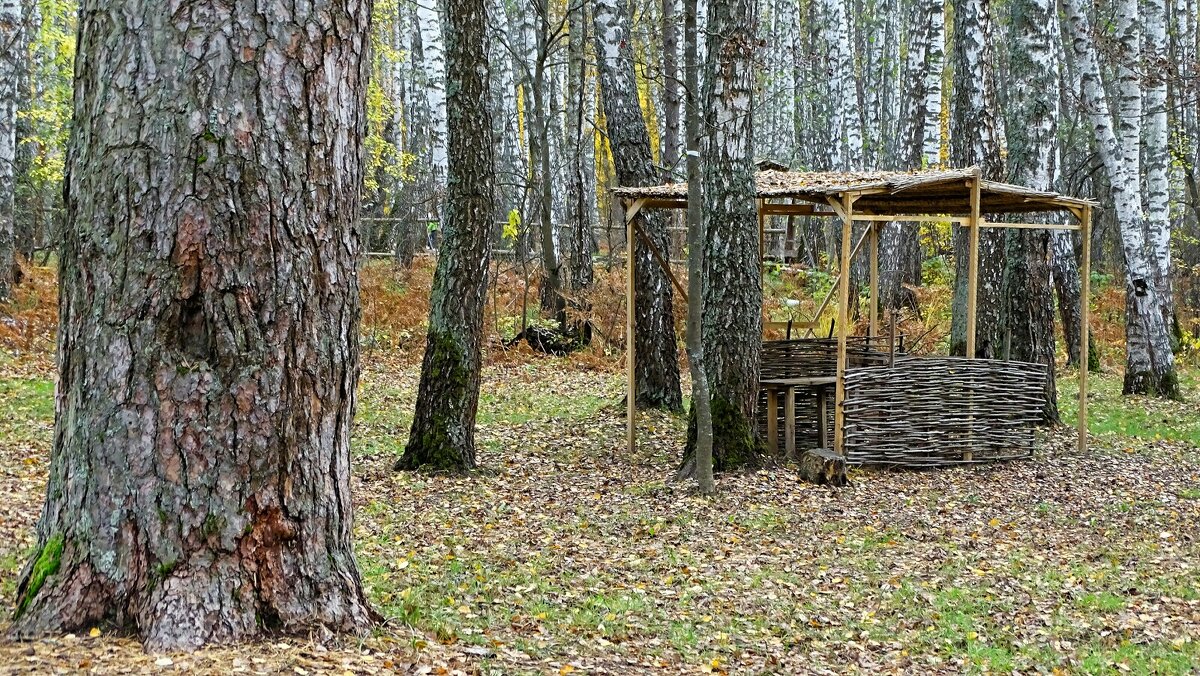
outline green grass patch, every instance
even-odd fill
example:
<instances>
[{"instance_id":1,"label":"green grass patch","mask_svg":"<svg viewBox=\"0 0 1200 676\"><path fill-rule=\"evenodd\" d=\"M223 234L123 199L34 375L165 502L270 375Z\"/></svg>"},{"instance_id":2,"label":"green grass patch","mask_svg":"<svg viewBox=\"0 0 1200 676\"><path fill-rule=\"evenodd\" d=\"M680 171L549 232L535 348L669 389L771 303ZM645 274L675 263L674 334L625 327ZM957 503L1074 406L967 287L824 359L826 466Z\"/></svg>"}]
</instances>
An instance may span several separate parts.
<instances>
[{"instance_id":1,"label":"green grass patch","mask_svg":"<svg viewBox=\"0 0 1200 676\"><path fill-rule=\"evenodd\" d=\"M1196 370L1180 367L1178 373L1183 402L1147 397L1131 397L1122 395L1122 379L1118 376L1093 374L1089 379L1089 432L1098 436L1129 437L1152 440L1157 439L1186 442L1200 447L1200 418L1195 403L1198 385ZM1060 411L1065 422L1073 422L1078 416L1078 371L1070 370L1059 374L1058 383Z\"/></svg>"},{"instance_id":2,"label":"green grass patch","mask_svg":"<svg viewBox=\"0 0 1200 676\"><path fill-rule=\"evenodd\" d=\"M1084 595L1078 599L1077 604L1082 609L1096 612L1109 613L1120 611L1126 607L1126 603L1124 598L1110 592L1100 592L1098 593L1089 593Z\"/></svg>"},{"instance_id":3,"label":"green grass patch","mask_svg":"<svg viewBox=\"0 0 1200 676\"><path fill-rule=\"evenodd\" d=\"M0 438L10 442L37 444L48 444L52 441L54 416L54 395L55 387L53 381L38 379L0 379Z\"/></svg>"}]
</instances>

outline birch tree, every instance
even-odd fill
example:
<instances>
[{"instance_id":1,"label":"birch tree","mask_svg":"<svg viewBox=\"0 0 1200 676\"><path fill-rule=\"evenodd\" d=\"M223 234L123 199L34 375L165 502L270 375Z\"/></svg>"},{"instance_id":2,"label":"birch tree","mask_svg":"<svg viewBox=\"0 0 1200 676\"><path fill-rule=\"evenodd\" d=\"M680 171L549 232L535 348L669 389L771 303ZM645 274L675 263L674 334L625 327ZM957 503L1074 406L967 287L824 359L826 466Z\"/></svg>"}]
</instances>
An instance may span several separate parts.
<instances>
[{"instance_id":1,"label":"birch tree","mask_svg":"<svg viewBox=\"0 0 1200 676\"><path fill-rule=\"evenodd\" d=\"M960 167L979 165L984 179L1001 181L1005 178L1003 122L997 104L993 67L995 63L990 0L956 0L954 6L954 103L951 121L951 163ZM1000 317L1003 264L1003 233L997 229L985 229L979 236L978 265L977 327L976 348L978 356L994 357L1002 347ZM966 351L966 316L968 276L968 234L966 228L957 228L955 234L956 273L951 336L951 354L964 355Z\"/></svg>"},{"instance_id":2,"label":"birch tree","mask_svg":"<svg viewBox=\"0 0 1200 676\"><path fill-rule=\"evenodd\" d=\"M830 54L831 78L829 82L832 136L829 146L831 154L829 164L832 169L846 170L861 168L863 160L863 139L857 88L855 78L854 56L851 48L850 21L846 7L846 0L823 0L827 23L825 36Z\"/></svg>"},{"instance_id":3,"label":"birch tree","mask_svg":"<svg viewBox=\"0 0 1200 676\"><path fill-rule=\"evenodd\" d=\"M593 200L589 199L591 187L594 183L594 162L590 148L592 144L588 118L589 85L587 53L586 47L589 36L587 6L583 4L569 11L568 44L569 71L567 91L566 120L567 183L566 189L571 258L569 269L570 289L577 292L590 287L593 281L591 216Z\"/></svg>"},{"instance_id":4,"label":"birch tree","mask_svg":"<svg viewBox=\"0 0 1200 676\"><path fill-rule=\"evenodd\" d=\"M708 11L705 73L701 99L706 107L705 124L708 130L702 150L707 277L705 281L703 329L705 367L711 400L714 468L719 472L757 464L761 459L761 444L756 434L755 421L762 328L762 291L760 275L753 147L754 65L757 25L754 4L748 0L711 0ZM693 429L685 453L685 462L695 451L695 434Z\"/></svg>"},{"instance_id":5,"label":"birch tree","mask_svg":"<svg viewBox=\"0 0 1200 676\"><path fill-rule=\"evenodd\" d=\"M628 10L625 0L597 0L593 6L596 49L606 131L610 141L617 180L621 186L656 186L662 178L652 161L649 132L638 101ZM671 283L647 247L640 241L627 243L636 261L635 295L636 340L634 344L636 403L639 407L679 410L683 407L673 311L674 298ZM661 210L643 210L637 217L648 239L662 252L668 251L667 220Z\"/></svg>"},{"instance_id":6,"label":"birch tree","mask_svg":"<svg viewBox=\"0 0 1200 676\"><path fill-rule=\"evenodd\" d=\"M1167 10L1165 0L1143 0L1143 23L1145 34L1142 73L1145 115L1144 144L1146 225L1149 246L1155 274L1154 280L1160 299L1160 305L1169 330L1173 327L1175 319L1171 277L1171 225L1169 171L1169 139L1167 97L1167 78L1169 71L1169 48L1167 36Z\"/></svg>"},{"instance_id":7,"label":"birch tree","mask_svg":"<svg viewBox=\"0 0 1200 676\"><path fill-rule=\"evenodd\" d=\"M1118 66L1121 134L1119 138L1114 128L1090 21L1080 0L1064 0L1070 41L1080 76L1080 94L1111 188L1111 195L1119 228L1126 278L1126 368L1123 390L1126 394L1148 394L1169 397L1178 397L1178 383L1162 299L1154 282L1155 270L1151 261L1151 250L1143 220L1139 173L1140 134L1137 128L1141 110L1137 77L1130 65ZM1119 0L1124 5L1119 11L1118 30L1121 46L1119 57L1131 57L1138 52L1136 6L1126 0Z\"/></svg>"},{"instance_id":8,"label":"birch tree","mask_svg":"<svg viewBox=\"0 0 1200 676\"><path fill-rule=\"evenodd\" d=\"M1051 192L1055 186L1057 166L1056 138L1059 113L1058 39L1055 0L1014 0L1010 6L1009 72L1012 85L1007 103L1009 155L1009 173L1014 183ZM1045 387L1044 419L1052 424L1058 422L1055 370L1054 302L1051 285L1051 233L1045 230L1014 229L1005 232L1005 260L1002 323L1005 341L1004 358L1046 364L1048 376Z\"/></svg>"},{"instance_id":9,"label":"birch tree","mask_svg":"<svg viewBox=\"0 0 1200 676\"><path fill-rule=\"evenodd\" d=\"M897 169L917 169L935 166L940 162L940 125L942 105L944 18L943 0L917 0L912 4L907 53L901 82L907 85L897 126L897 139L890 154ZM921 280L921 249L918 228L911 224L887 224L883 230L880 245L880 294L883 305L894 310L904 307L916 308L916 296L905 286L919 284Z\"/></svg>"},{"instance_id":10,"label":"birch tree","mask_svg":"<svg viewBox=\"0 0 1200 676\"><path fill-rule=\"evenodd\" d=\"M715 493L713 450L713 425L710 390L707 377L703 333L706 233L703 211L703 178L700 158L701 132L699 102L699 75L697 11L697 0L683 0L685 20L686 135L688 196L687 218L688 236L688 284L689 298L686 339L692 385L691 417L694 430L694 450L681 467L677 477L695 477L701 494Z\"/></svg>"},{"instance_id":11,"label":"birch tree","mask_svg":"<svg viewBox=\"0 0 1200 676\"><path fill-rule=\"evenodd\" d=\"M444 243L438 261L431 292L429 325L414 416L407 446L396 468L402 470L462 471L476 465L474 431L480 384L484 310L489 273L491 225L494 212L494 155L488 97L490 84L485 44L487 21L484 0L447 0L447 19L444 25L447 53L448 131L449 170Z\"/></svg>"},{"instance_id":12,"label":"birch tree","mask_svg":"<svg viewBox=\"0 0 1200 676\"><path fill-rule=\"evenodd\" d=\"M16 181L18 72L21 67L20 60L28 57L28 53L21 48L23 41L23 17L19 0L0 0L0 300L8 298L15 282L15 189Z\"/></svg>"}]
</instances>

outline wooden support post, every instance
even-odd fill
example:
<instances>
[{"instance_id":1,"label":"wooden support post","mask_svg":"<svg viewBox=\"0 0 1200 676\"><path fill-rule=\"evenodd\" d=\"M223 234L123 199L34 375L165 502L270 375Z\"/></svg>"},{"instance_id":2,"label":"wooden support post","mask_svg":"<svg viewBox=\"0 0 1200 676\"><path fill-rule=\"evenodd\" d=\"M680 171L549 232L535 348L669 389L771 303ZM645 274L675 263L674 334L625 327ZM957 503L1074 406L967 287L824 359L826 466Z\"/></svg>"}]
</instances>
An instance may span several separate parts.
<instances>
[{"instance_id":1,"label":"wooden support post","mask_svg":"<svg viewBox=\"0 0 1200 676\"><path fill-rule=\"evenodd\" d=\"M1090 290L1090 246L1092 206L1084 206L1082 214L1081 223L1082 249L1080 275L1081 279L1080 344L1078 418L1078 447L1080 452L1087 451L1088 435L1088 385Z\"/></svg>"},{"instance_id":2,"label":"wooden support post","mask_svg":"<svg viewBox=\"0 0 1200 676\"><path fill-rule=\"evenodd\" d=\"M889 311L890 319L889 344L889 367L895 367L897 346L896 342L897 336L897 315L896 310Z\"/></svg>"},{"instance_id":3,"label":"wooden support post","mask_svg":"<svg viewBox=\"0 0 1200 676\"><path fill-rule=\"evenodd\" d=\"M786 459L789 461L796 461L796 427L795 402L796 388L792 386L788 386L785 391L784 413L785 433L785 447Z\"/></svg>"},{"instance_id":4,"label":"wooden support post","mask_svg":"<svg viewBox=\"0 0 1200 676\"><path fill-rule=\"evenodd\" d=\"M836 367L834 449L838 455L845 455L843 426L844 422L845 376L847 363L848 316L850 287L849 279L852 254L851 250L853 196L844 194L840 205L843 217L841 250L839 300L837 325L838 347Z\"/></svg>"},{"instance_id":5,"label":"wooden support post","mask_svg":"<svg viewBox=\"0 0 1200 676\"><path fill-rule=\"evenodd\" d=\"M643 204L644 200L637 200L626 210L627 248L627 321L626 334L627 344L626 349L627 371L627 450L631 457L635 450L636 436L636 393L635 370L636 349L635 345L636 323L635 300L636 296L635 281L636 255L636 239L634 219Z\"/></svg>"},{"instance_id":6,"label":"wooden support post","mask_svg":"<svg viewBox=\"0 0 1200 676\"><path fill-rule=\"evenodd\" d=\"M980 226L981 176L977 167L971 185L970 201L971 211L970 219L968 223L969 231L969 249L966 320L966 357L973 360L976 355L976 320L978 285L978 260L980 233Z\"/></svg>"},{"instance_id":7,"label":"wooden support post","mask_svg":"<svg viewBox=\"0 0 1200 676\"><path fill-rule=\"evenodd\" d=\"M816 386L817 406L817 417L818 443L820 448L825 449L829 448L829 442L827 422L827 388L823 386Z\"/></svg>"},{"instance_id":8,"label":"wooden support post","mask_svg":"<svg viewBox=\"0 0 1200 676\"><path fill-rule=\"evenodd\" d=\"M778 418L779 414L778 397L778 390L772 387L767 387L767 408L766 412L767 418L767 436L768 448L773 456L777 454L778 450Z\"/></svg>"},{"instance_id":9,"label":"wooden support post","mask_svg":"<svg viewBox=\"0 0 1200 676\"><path fill-rule=\"evenodd\" d=\"M971 184L970 203L971 211L969 223L969 250L967 302L966 349L966 359L974 359L976 355L976 315L977 311L979 247L981 228L981 171L976 167ZM973 453L969 444L964 454L963 461L973 461ZM968 444L973 441L969 435Z\"/></svg>"},{"instance_id":10,"label":"wooden support post","mask_svg":"<svg viewBox=\"0 0 1200 676\"><path fill-rule=\"evenodd\" d=\"M870 276L869 287L869 338L876 338L879 334L878 319L879 297L879 223L872 222L867 224L869 235Z\"/></svg>"},{"instance_id":11,"label":"wooden support post","mask_svg":"<svg viewBox=\"0 0 1200 676\"><path fill-rule=\"evenodd\" d=\"M759 261L760 263L760 289L762 284L762 280L765 275L765 229L766 215L764 212L766 201L762 199L756 199L758 222Z\"/></svg>"}]
</instances>

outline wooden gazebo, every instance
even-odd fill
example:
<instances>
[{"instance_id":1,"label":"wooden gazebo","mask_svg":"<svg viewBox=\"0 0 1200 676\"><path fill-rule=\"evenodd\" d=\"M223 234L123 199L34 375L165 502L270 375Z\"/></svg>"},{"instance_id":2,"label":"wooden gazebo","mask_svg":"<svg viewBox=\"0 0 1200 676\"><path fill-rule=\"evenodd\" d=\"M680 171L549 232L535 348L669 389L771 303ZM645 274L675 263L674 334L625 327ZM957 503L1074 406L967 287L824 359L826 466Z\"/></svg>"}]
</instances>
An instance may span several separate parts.
<instances>
[{"instance_id":1,"label":"wooden gazebo","mask_svg":"<svg viewBox=\"0 0 1200 676\"><path fill-rule=\"evenodd\" d=\"M814 326L835 292L839 295L836 325L837 345L833 451L844 455L843 432L848 340L849 272L852 260L865 244L870 258L868 315L870 336L879 336L879 235L883 226L890 222L910 223L926 221L950 222L969 229L966 351L970 360L976 353L976 315L980 233L982 228L1022 228L1076 230L1082 233L1080 345L1088 346L1090 230L1093 201L982 179L978 168L909 172L796 172L767 169L757 172L755 196L759 215L760 267L765 251L765 226L768 216L821 216L841 219L840 272L829 295L818 308L809 327ZM683 298L687 293L670 269L667 256L646 237L636 216L644 209L687 209L687 185L679 183L648 187L620 187L613 191L624 203L628 244L642 239ZM635 366L635 255L627 256L627 443L632 452L636 441ZM1068 213L1073 223L1041 223L986 220L985 215L1048 214ZM1087 367L1079 368L1079 449L1087 449ZM851 242L854 222L868 224L857 243Z\"/></svg>"}]
</instances>

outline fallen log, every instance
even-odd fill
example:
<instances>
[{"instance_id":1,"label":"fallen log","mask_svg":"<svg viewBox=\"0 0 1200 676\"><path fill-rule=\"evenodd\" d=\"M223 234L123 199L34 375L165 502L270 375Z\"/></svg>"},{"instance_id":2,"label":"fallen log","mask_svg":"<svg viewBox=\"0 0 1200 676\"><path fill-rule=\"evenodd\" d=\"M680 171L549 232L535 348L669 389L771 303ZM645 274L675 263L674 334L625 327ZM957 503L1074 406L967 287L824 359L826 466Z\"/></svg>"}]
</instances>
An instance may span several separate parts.
<instances>
[{"instance_id":1,"label":"fallen log","mask_svg":"<svg viewBox=\"0 0 1200 676\"><path fill-rule=\"evenodd\" d=\"M848 482L846 471L845 458L832 452L827 448L806 450L798 459L798 468L801 478L812 483L820 485L845 486Z\"/></svg>"}]
</instances>

